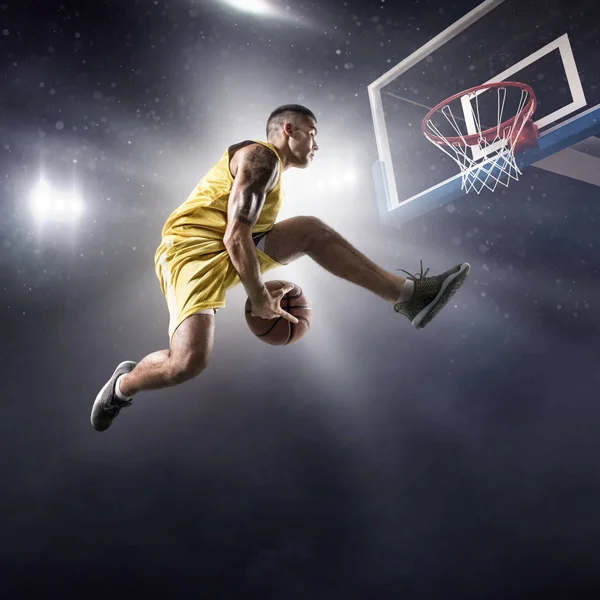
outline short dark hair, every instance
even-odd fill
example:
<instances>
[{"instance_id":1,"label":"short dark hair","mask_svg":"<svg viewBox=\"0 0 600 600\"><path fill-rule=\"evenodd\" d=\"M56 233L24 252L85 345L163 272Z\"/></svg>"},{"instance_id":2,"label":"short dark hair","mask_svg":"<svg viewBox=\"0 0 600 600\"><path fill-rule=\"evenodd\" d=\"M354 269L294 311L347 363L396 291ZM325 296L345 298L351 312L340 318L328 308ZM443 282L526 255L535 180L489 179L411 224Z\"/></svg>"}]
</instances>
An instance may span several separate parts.
<instances>
[{"instance_id":1,"label":"short dark hair","mask_svg":"<svg viewBox=\"0 0 600 600\"><path fill-rule=\"evenodd\" d=\"M291 116L290 113L296 115L303 115L312 118L316 124L317 120L313 112L304 106L296 104L286 104L288 105L283 105L275 109L268 118L266 130L267 138L270 136L279 125Z\"/></svg>"}]
</instances>

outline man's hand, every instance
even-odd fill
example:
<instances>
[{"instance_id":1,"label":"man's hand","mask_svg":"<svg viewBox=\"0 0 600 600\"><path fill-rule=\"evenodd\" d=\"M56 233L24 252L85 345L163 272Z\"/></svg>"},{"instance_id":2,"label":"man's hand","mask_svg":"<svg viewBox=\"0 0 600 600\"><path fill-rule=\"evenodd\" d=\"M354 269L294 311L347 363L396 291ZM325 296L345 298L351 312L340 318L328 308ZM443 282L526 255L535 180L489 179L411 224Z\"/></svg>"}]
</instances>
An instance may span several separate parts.
<instances>
[{"instance_id":1,"label":"man's hand","mask_svg":"<svg viewBox=\"0 0 600 600\"><path fill-rule=\"evenodd\" d=\"M279 288L269 291L265 286L263 291L258 292L254 297L250 297L251 315L264 319L273 319L281 317L293 323L298 323L298 319L281 308L281 300L286 294L294 289L294 285L287 284Z\"/></svg>"}]
</instances>

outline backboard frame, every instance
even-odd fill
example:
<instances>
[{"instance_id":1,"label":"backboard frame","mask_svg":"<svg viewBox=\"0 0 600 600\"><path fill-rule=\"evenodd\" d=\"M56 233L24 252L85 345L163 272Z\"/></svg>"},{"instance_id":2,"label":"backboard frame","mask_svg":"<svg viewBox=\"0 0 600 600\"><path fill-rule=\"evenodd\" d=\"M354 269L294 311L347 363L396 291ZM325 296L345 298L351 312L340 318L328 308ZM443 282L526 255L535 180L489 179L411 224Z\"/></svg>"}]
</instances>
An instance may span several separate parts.
<instances>
[{"instance_id":1,"label":"backboard frame","mask_svg":"<svg viewBox=\"0 0 600 600\"><path fill-rule=\"evenodd\" d=\"M486 0L476 7L368 86L368 91L379 158L373 166L373 175L380 217L384 223L398 227L402 224L458 198L463 195L460 173L409 198L402 200L398 197L397 183L392 163L392 154L383 105L382 89L401 75L419 63L507 0ZM522 153L516 161L520 169L535 164L592 136L600 134L600 105L594 106L570 119L551 127L553 123L586 106L587 102L568 34L564 33L526 57L481 84L503 81L551 52L558 50L563 64L572 102L534 122L540 130L539 147ZM469 123L470 110L465 106L464 114L467 126L475 130L475 123Z\"/></svg>"}]
</instances>

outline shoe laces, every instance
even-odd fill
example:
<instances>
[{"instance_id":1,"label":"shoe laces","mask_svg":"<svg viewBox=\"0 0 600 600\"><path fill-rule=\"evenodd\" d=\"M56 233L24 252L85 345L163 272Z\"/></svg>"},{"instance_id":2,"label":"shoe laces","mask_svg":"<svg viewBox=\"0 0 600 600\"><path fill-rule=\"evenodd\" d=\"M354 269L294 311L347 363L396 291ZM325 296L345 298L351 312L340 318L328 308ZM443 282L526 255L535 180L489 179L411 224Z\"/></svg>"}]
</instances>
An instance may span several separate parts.
<instances>
[{"instance_id":1,"label":"shoe laces","mask_svg":"<svg viewBox=\"0 0 600 600\"><path fill-rule=\"evenodd\" d=\"M113 401L109 402L107 406L105 406L105 411L112 411L118 414L122 408L126 408L132 405L132 400L122 401L116 398L116 403L112 402Z\"/></svg>"},{"instance_id":2,"label":"shoe laces","mask_svg":"<svg viewBox=\"0 0 600 600\"><path fill-rule=\"evenodd\" d=\"M429 267L423 273L423 263L421 259L420 264L420 273L415 274L411 274L411 273L403 269L398 269L396 270L401 271L407 274L411 280L415 281L418 279L424 279L429 271Z\"/></svg>"}]
</instances>

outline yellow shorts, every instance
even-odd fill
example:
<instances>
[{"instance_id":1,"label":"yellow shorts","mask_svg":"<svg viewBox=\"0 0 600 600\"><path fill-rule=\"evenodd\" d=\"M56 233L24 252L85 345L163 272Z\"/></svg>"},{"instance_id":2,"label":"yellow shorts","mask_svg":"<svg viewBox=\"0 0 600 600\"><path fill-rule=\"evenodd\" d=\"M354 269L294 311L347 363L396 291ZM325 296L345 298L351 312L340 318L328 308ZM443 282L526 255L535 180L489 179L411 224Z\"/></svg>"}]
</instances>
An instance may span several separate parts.
<instances>
[{"instance_id":1,"label":"yellow shorts","mask_svg":"<svg viewBox=\"0 0 600 600\"><path fill-rule=\"evenodd\" d=\"M170 317L169 328L169 339L171 339L178 326L191 315L211 309L226 307L226 291L241 282L226 250L214 252L204 252L204 241L185 240L180 243L171 241L163 242L157 251L155 262L157 276L166 299ZM263 273L282 265L263 252L264 235L259 235L254 237L261 271Z\"/></svg>"}]
</instances>

